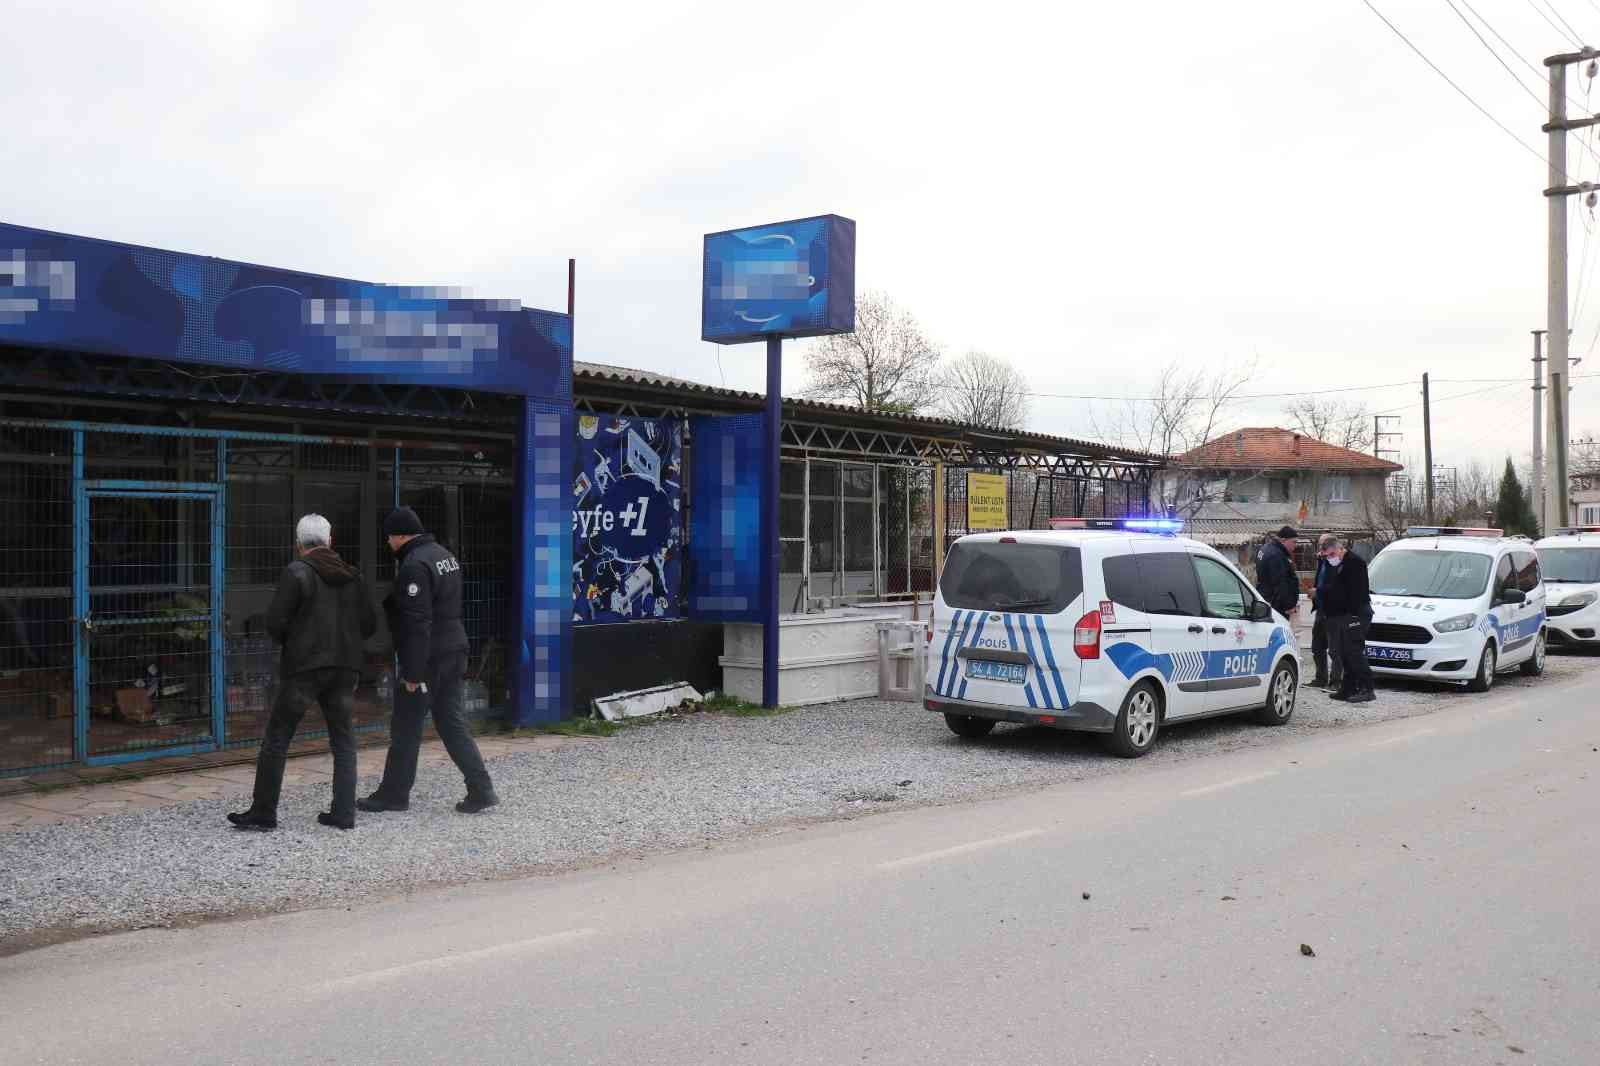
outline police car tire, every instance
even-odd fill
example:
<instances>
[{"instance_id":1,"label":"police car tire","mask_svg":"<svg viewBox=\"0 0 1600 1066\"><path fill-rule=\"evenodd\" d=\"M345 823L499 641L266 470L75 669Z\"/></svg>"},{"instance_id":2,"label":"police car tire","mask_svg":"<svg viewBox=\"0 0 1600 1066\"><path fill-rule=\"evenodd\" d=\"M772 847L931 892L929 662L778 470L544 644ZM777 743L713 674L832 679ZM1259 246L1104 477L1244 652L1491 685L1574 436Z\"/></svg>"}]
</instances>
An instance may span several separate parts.
<instances>
[{"instance_id":1,"label":"police car tire","mask_svg":"<svg viewBox=\"0 0 1600 1066\"><path fill-rule=\"evenodd\" d=\"M1536 643L1532 653L1519 667L1523 676L1536 677L1542 675L1545 667L1546 649L1546 634L1541 630L1536 639Z\"/></svg>"},{"instance_id":2,"label":"police car tire","mask_svg":"<svg viewBox=\"0 0 1600 1066\"><path fill-rule=\"evenodd\" d=\"M1291 664L1285 660L1277 666L1270 677L1265 702L1254 711L1254 720L1259 724L1269 726L1281 726L1287 724L1292 718L1297 697L1298 681L1296 672ZM1274 705L1281 680L1286 674L1289 678L1286 701L1287 709L1280 717Z\"/></svg>"},{"instance_id":3,"label":"police car tire","mask_svg":"<svg viewBox=\"0 0 1600 1066\"><path fill-rule=\"evenodd\" d=\"M1149 682L1142 682L1131 688L1125 697L1110 733L1103 735L1102 740L1108 752L1123 758L1135 758L1147 754L1154 746L1159 736L1163 716L1160 692ZM1155 714L1147 740L1141 747L1130 734L1130 712L1141 698L1153 701Z\"/></svg>"},{"instance_id":4,"label":"police car tire","mask_svg":"<svg viewBox=\"0 0 1600 1066\"><path fill-rule=\"evenodd\" d=\"M1477 693L1488 692L1493 685L1495 674L1498 667L1498 658L1494 643L1490 641L1485 644L1475 675L1468 683L1467 687L1469 691Z\"/></svg>"},{"instance_id":5,"label":"police car tire","mask_svg":"<svg viewBox=\"0 0 1600 1066\"><path fill-rule=\"evenodd\" d=\"M971 716L946 713L944 717L948 728L958 736L968 739L977 739L987 736L994 728L996 724L995 720Z\"/></svg>"}]
</instances>

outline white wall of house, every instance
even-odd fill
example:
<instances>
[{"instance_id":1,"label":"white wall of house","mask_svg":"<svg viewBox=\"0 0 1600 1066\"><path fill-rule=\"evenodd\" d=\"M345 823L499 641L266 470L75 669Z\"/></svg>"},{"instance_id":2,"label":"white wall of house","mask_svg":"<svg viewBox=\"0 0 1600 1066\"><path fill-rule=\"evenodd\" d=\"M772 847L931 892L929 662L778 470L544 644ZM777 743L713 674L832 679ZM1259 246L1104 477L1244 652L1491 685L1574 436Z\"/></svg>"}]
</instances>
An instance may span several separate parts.
<instances>
[{"instance_id":1,"label":"white wall of house","mask_svg":"<svg viewBox=\"0 0 1600 1066\"><path fill-rule=\"evenodd\" d=\"M1378 512L1385 490L1387 474L1252 470L1200 475L1214 482L1205 490L1206 502L1195 517L1296 520L1302 501L1306 505L1309 519L1358 521ZM1195 481L1191 479L1191 499Z\"/></svg>"}]
</instances>

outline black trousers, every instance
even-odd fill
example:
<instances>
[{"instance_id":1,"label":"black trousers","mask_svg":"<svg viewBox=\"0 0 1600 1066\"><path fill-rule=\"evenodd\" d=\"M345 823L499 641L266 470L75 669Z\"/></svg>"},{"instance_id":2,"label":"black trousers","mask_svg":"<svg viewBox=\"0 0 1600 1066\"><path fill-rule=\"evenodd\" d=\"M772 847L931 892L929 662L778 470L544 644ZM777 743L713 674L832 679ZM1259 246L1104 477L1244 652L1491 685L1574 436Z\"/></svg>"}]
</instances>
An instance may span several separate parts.
<instances>
[{"instance_id":1,"label":"black trousers","mask_svg":"<svg viewBox=\"0 0 1600 1066\"><path fill-rule=\"evenodd\" d=\"M1332 637L1330 643L1337 642L1344 670L1340 690L1347 694L1374 691L1373 675L1366 656L1365 644L1370 617L1361 615L1329 616L1327 621Z\"/></svg>"},{"instance_id":2,"label":"black trousers","mask_svg":"<svg viewBox=\"0 0 1600 1066\"><path fill-rule=\"evenodd\" d=\"M463 651L441 655L429 662L426 691L407 692L403 683L397 683L390 741L383 777L376 794L382 799L394 803L406 803L414 785L424 722L431 709L436 731L455 765L462 772L469 796L488 796L492 791L492 784L478 748L466 726L464 716L464 676L468 653Z\"/></svg>"},{"instance_id":3,"label":"black trousers","mask_svg":"<svg viewBox=\"0 0 1600 1066\"><path fill-rule=\"evenodd\" d=\"M275 814L280 796L288 748L303 716L313 700L320 705L327 725L334 765L332 813L337 820L352 819L355 813L356 751L353 730L353 693L359 678L358 672L334 668L323 668L295 675L284 680L274 705L258 755L252 809L258 813Z\"/></svg>"},{"instance_id":4,"label":"black trousers","mask_svg":"<svg viewBox=\"0 0 1600 1066\"><path fill-rule=\"evenodd\" d=\"M1339 683L1342 679L1344 671L1341 648L1336 642L1340 634L1336 632L1331 632L1324 615L1317 613L1314 619L1312 635L1312 653L1316 678L1328 678L1334 683Z\"/></svg>"}]
</instances>

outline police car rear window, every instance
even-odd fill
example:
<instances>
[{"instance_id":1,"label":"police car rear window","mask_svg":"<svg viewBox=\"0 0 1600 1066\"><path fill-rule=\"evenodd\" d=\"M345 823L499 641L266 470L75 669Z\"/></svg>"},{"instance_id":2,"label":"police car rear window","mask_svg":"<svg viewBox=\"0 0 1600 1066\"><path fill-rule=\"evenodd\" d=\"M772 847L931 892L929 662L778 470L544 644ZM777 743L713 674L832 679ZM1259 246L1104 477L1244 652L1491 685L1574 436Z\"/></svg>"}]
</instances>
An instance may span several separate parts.
<instances>
[{"instance_id":1,"label":"police car rear window","mask_svg":"<svg viewBox=\"0 0 1600 1066\"><path fill-rule=\"evenodd\" d=\"M1600 583L1600 548L1545 548L1539 550L1538 555L1545 581L1553 583Z\"/></svg>"},{"instance_id":2,"label":"police car rear window","mask_svg":"<svg viewBox=\"0 0 1600 1066\"><path fill-rule=\"evenodd\" d=\"M1486 588L1493 558L1483 554L1446 551L1398 551L1390 549L1380 552L1370 565L1369 584L1373 593L1420 598L1469 599L1482 595Z\"/></svg>"},{"instance_id":3,"label":"police car rear window","mask_svg":"<svg viewBox=\"0 0 1600 1066\"><path fill-rule=\"evenodd\" d=\"M1057 613L1069 606L1082 592L1081 557L1077 547L1034 544L1004 544L996 542L959 542L951 548L939 586L946 604L952 608L1012 612Z\"/></svg>"}]
</instances>

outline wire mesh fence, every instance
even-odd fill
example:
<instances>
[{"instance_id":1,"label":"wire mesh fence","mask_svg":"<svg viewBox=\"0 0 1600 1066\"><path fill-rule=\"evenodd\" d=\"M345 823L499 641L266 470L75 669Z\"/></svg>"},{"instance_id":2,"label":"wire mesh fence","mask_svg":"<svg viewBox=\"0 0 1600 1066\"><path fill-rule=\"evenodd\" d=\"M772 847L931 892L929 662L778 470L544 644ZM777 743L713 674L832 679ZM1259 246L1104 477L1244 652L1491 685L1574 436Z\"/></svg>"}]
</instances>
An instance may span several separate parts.
<instances>
[{"instance_id":1,"label":"wire mesh fence","mask_svg":"<svg viewBox=\"0 0 1600 1066\"><path fill-rule=\"evenodd\" d=\"M315 511L331 520L335 550L362 572L376 602L389 593L395 558L380 533L383 520L399 496L462 561L465 574L464 619L472 646L466 707L477 714L504 704L513 552L513 449L508 440L466 446L451 442L402 442L299 435L125 427L59 428L33 421L0 421L0 505L9 520L0 526L0 774L260 742L281 683L279 653L264 623L282 569L293 559L293 530L299 516ZM368 644L356 699L357 725L369 729L385 726L394 688L392 640L383 627ZM315 707L301 728L304 736L326 729Z\"/></svg>"}]
</instances>

